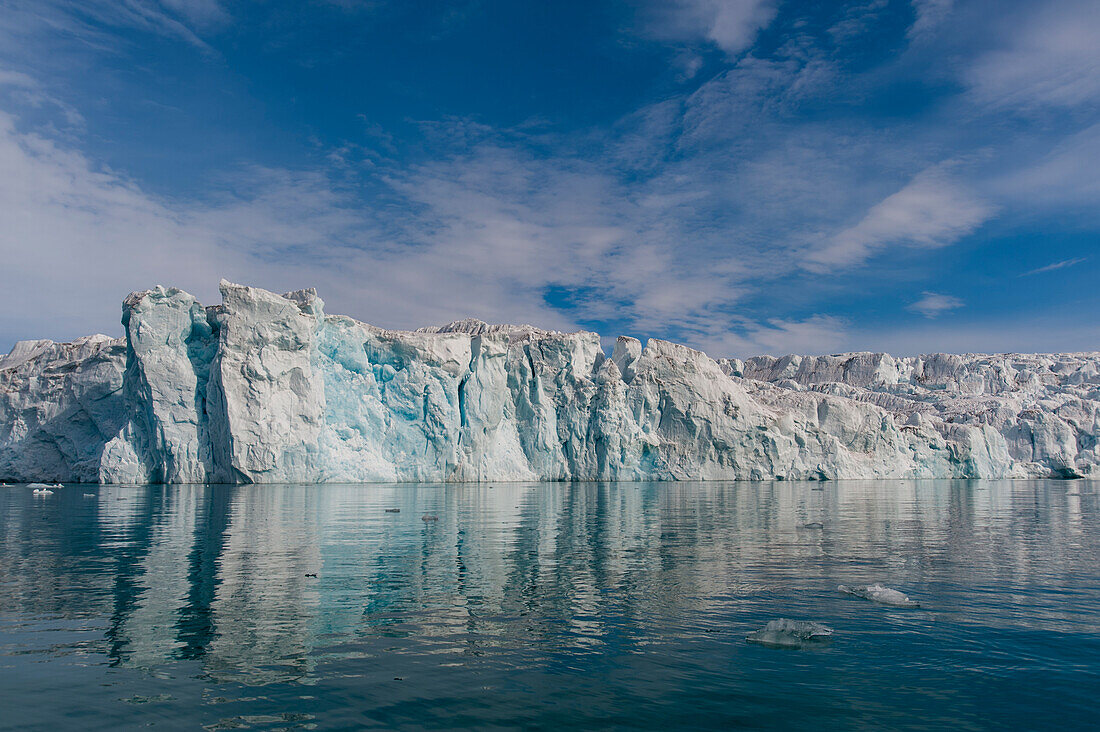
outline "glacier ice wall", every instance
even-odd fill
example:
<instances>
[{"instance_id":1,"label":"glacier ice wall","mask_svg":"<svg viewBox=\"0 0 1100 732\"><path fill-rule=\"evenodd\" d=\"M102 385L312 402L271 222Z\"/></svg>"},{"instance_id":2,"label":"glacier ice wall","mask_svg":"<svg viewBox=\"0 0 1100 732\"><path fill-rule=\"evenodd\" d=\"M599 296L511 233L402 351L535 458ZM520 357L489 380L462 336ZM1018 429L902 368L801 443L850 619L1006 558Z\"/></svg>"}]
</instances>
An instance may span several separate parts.
<instances>
[{"instance_id":1,"label":"glacier ice wall","mask_svg":"<svg viewBox=\"0 0 1100 732\"><path fill-rule=\"evenodd\" d=\"M326 312L315 290L278 294L222 281L222 304L206 308L182 290L160 287L128 296L123 305L124 339L92 336L69 343L21 342L0 362L0 478L10 481L55 480L114 483L769 479L1100 476L1100 354L925 356L901 359L882 354L713 360L699 351L664 341L620 337L608 358L594 332L558 333L527 326L491 326L473 319L413 332L385 330Z\"/></svg>"}]
</instances>

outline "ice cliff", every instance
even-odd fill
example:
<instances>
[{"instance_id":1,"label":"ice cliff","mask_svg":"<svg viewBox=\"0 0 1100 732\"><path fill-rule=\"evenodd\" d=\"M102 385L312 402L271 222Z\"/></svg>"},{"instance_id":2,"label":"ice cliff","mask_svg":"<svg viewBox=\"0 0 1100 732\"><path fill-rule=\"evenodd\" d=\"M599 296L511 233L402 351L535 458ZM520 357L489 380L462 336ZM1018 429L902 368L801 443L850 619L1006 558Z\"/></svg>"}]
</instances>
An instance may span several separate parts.
<instances>
[{"instance_id":1,"label":"ice cliff","mask_svg":"<svg viewBox=\"0 0 1100 732\"><path fill-rule=\"evenodd\" d=\"M698 351L668 342L621 337L608 358L594 332L558 333L527 326L491 326L473 319L413 332L386 330L324 312L324 303L312 289L282 295L222 281L222 304L205 308L185 291L162 287L128 296L123 305L124 340L92 335L70 343L22 341L0 362L0 478L10 481L73 481L115 483L766 479L1100 476L1100 353L1037 355L933 355L905 359L871 353L717 361Z\"/></svg>"}]
</instances>

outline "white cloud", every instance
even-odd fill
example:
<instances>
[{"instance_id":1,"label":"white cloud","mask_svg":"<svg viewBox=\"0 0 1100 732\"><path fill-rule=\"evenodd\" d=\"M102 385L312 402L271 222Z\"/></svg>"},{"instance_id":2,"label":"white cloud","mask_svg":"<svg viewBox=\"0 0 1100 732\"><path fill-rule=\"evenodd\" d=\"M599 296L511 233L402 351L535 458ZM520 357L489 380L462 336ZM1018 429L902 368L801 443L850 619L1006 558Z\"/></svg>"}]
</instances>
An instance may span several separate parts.
<instances>
[{"instance_id":1,"label":"white cloud","mask_svg":"<svg viewBox=\"0 0 1100 732\"><path fill-rule=\"evenodd\" d=\"M707 82L684 100L681 125L683 134L677 144L681 149L721 147L725 154L760 149L761 136L770 135L797 109L800 103L828 89L835 82L834 69L827 62L817 59L806 61L761 59L749 54L726 71Z\"/></svg>"},{"instance_id":2,"label":"white cloud","mask_svg":"<svg viewBox=\"0 0 1100 732\"><path fill-rule=\"evenodd\" d=\"M922 172L903 188L874 205L858 223L834 235L823 245L808 252L805 264L811 270L818 271L859 264L884 248L898 245L933 248L949 245L971 233L992 215L993 208L947 176L940 166Z\"/></svg>"},{"instance_id":3,"label":"white cloud","mask_svg":"<svg viewBox=\"0 0 1100 732\"><path fill-rule=\"evenodd\" d=\"M705 36L719 47L728 53L735 53L745 48L755 37L756 32L767 25L775 16L775 3L771 0L689 0L686 4L689 13L695 16L705 30Z\"/></svg>"},{"instance_id":4,"label":"white cloud","mask_svg":"<svg viewBox=\"0 0 1100 732\"><path fill-rule=\"evenodd\" d=\"M659 0L648 4L646 30L657 38L680 41L701 41L712 43L727 54L734 55L751 45L759 31L770 23L776 14L776 0Z\"/></svg>"},{"instance_id":5,"label":"white cloud","mask_svg":"<svg viewBox=\"0 0 1100 732\"><path fill-rule=\"evenodd\" d=\"M954 296L928 291L924 291L921 299L909 305L907 309L920 314L929 319L933 319L946 312L963 307L965 304L963 300Z\"/></svg>"},{"instance_id":6,"label":"white cloud","mask_svg":"<svg viewBox=\"0 0 1100 732\"><path fill-rule=\"evenodd\" d=\"M42 39L55 39L59 34L85 47L108 53L117 52L118 38L110 34L111 29L130 28L165 37L181 40L207 53L212 53L210 46L202 39L201 34L223 27L231 18L218 0L85 0L75 3L70 0L7 0L5 10L0 16L0 44L17 57L36 51L41 47Z\"/></svg>"},{"instance_id":7,"label":"white cloud","mask_svg":"<svg viewBox=\"0 0 1100 732\"><path fill-rule=\"evenodd\" d=\"M26 89L34 89L38 88L38 83L34 78L27 74L6 69L0 68L0 87L10 87Z\"/></svg>"},{"instance_id":8,"label":"white cloud","mask_svg":"<svg viewBox=\"0 0 1100 732\"><path fill-rule=\"evenodd\" d=\"M1078 257L1069 259L1058 261L1042 266L1019 275L1021 277L1045 273L1071 267L1086 261L1088 257Z\"/></svg>"},{"instance_id":9,"label":"white cloud","mask_svg":"<svg viewBox=\"0 0 1100 732\"><path fill-rule=\"evenodd\" d=\"M60 113L60 123L69 128L82 129L85 123L84 118L74 107L46 91L37 79L27 74L0 67L0 95L6 96L22 107L33 109L41 109L45 107L51 107Z\"/></svg>"},{"instance_id":10,"label":"white cloud","mask_svg":"<svg viewBox=\"0 0 1100 732\"><path fill-rule=\"evenodd\" d=\"M919 38L932 32L942 23L951 12L954 6L954 0L912 0L915 17L914 22L908 31L908 36L912 39Z\"/></svg>"},{"instance_id":11,"label":"white cloud","mask_svg":"<svg viewBox=\"0 0 1100 732\"><path fill-rule=\"evenodd\" d=\"M846 43L860 37L879 21L881 12L886 9L889 4L889 0L866 0L866 2L849 4L844 8L842 18L826 30L836 43Z\"/></svg>"},{"instance_id":12,"label":"white cloud","mask_svg":"<svg viewBox=\"0 0 1100 732\"><path fill-rule=\"evenodd\" d=\"M5 270L5 286L0 289L0 338L49 337L64 339L99 330L118 330L118 303L127 292L163 283L183 287L206 301L217 300L216 285L221 276L282 291L315 284L337 312L349 312L382 325L409 327L471 315L495 319L511 316L565 328L572 323L541 301L541 293L510 291L515 257L523 257L522 221L482 219L487 228L466 240L446 242L428 237L426 228L409 233L422 238L399 248L383 237L383 227L317 173L259 169L242 171L234 183L235 194L210 203L167 199L152 195L118 173L102 169L78 152L37 134L18 131L11 115L0 113L0 217L0 244ZM600 241L599 232L587 231L588 241Z\"/></svg>"},{"instance_id":13,"label":"white cloud","mask_svg":"<svg viewBox=\"0 0 1100 732\"><path fill-rule=\"evenodd\" d=\"M980 104L997 109L1033 110L1044 107L1070 108L1096 104L1100 99L1100 13L1100 4L1092 0L1027 4L1025 13L1007 16L1002 44L981 55L965 69L963 76L973 99Z\"/></svg>"},{"instance_id":14,"label":"white cloud","mask_svg":"<svg viewBox=\"0 0 1100 732\"><path fill-rule=\"evenodd\" d=\"M1100 159L1100 122L1065 138L1037 160L1028 164L1020 165L992 182L992 188L999 194L1014 199L1019 209L1030 211L1075 209L1084 213L1095 223L1100 212L1100 177L1097 173L1096 161Z\"/></svg>"},{"instance_id":15,"label":"white cloud","mask_svg":"<svg viewBox=\"0 0 1100 732\"><path fill-rule=\"evenodd\" d=\"M317 285L333 312L344 312L387 327L411 327L471 316L493 321L523 321L560 329L575 327L568 310L547 303L547 292L556 291L580 304L588 317L614 320L645 331L690 328L695 322L720 322L710 314L738 297L730 267L720 262L702 270L678 252L681 237L666 239L659 225L668 205L658 202L636 203L612 179L581 160L541 159L515 149L479 144L467 153L391 174L388 185L401 204L382 217L342 192L322 173L250 168L238 173L228 193L210 203L153 196L119 173L103 169L71 147L38 134L18 131L13 117L0 113L0 213L5 223L0 235L7 285L0 290L0 337L70 337L118 326L118 302L127 292L160 284L178 285L211 302L220 276L277 290Z\"/></svg>"},{"instance_id":16,"label":"white cloud","mask_svg":"<svg viewBox=\"0 0 1100 732\"><path fill-rule=\"evenodd\" d=\"M811 355L834 353L844 351L850 341L849 324L843 319L832 316L817 314L804 319L770 319L763 323L750 321L744 322L737 329L711 333L698 339L699 346L713 357L736 357L743 358L761 354L778 355L796 354Z\"/></svg>"},{"instance_id":17,"label":"white cloud","mask_svg":"<svg viewBox=\"0 0 1100 732\"><path fill-rule=\"evenodd\" d=\"M678 206L689 205L694 196L657 196L627 188L596 164L567 157L545 160L519 149L479 143L467 153L420 166L391 181L397 190L419 209L419 213L404 220L404 238L428 245L418 255L418 262L474 279L487 274L498 279L501 310L506 310L508 300L535 300L549 288L567 291L583 305L587 317L630 323L635 327L662 328L682 326L737 298L730 268L721 261L700 269L692 252L682 250L685 235L667 215Z\"/></svg>"},{"instance_id":18,"label":"white cloud","mask_svg":"<svg viewBox=\"0 0 1100 732\"><path fill-rule=\"evenodd\" d=\"M330 156L329 170L244 169L231 174L226 195L212 202L160 197L81 154L80 139L41 127L35 135L8 118L0 130L0 167L11 172L0 184L0 244L17 284L0 293L0 339L12 335L69 337L117 323L117 301L127 291L161 282L181 285L209 301L221 275L277 290L317 285L331 309L391 327L410 327L468 316L575 328L574 318L609 321L629 331L678 339L720 356L773 352L833 352L852 348L859 324L814 313L821 292L850 285L846 279L814 276L854 266L899 247L947 246L973 232L994 214L993 201L1074 201L1086 208L1096 200L1096 178L1090 166L1100 134L1084 132L1015 177L981 177L960 165L927 167L960 145L944 125L881 121L815 112L874 91L875 80L859 77L806 34L764 59L760 50L746 54L688 94L676 94L620 120L612 130L587 130L559 139L550 125L505 130L454 118L427 123L431 162L398 169L391 160L410 151L380 130L330 148L317 140L318 157ZM771 21L777 2L684 1L650 4L651 33L679 41L685 77L707 57L703 43L737 54ZM111 45L95 28L126 25L204 45L200 37L226 19L222 4L170 0L124 3L90 0L91 26L55 12L48 33ZM372 204L332 183L346 175L386 189ZM44 93L29 75L9 71L0 82L23 95ZM917 26L950 9L948 1L919 1ZM873 33L877 2L852 17ZM756 306L757 320L739 319L733 305ZM547 293L578 305L572 310L547 303ZM17 20L0 18L0 44ZM933 43L953 27L941 19ZM889 256L875 261L889 280ZM28 16L37 6L15 0Z\"/></svg>"},{"instance_id":19,"label":"white cloud","mask_svg":"<svg viewBox=\"0 0 1100 732\"><path fill-rule=\"evenodd\" d=\"M6 223L0 229L0 244L5 270L4 287L0 289L0 333L30 337L38 330L45 337L67 338L104 329L118 330L118 302L125 293L163 281L197 289L199 294L212 295L219 271L245 273L245 260L238 249L220 247L222 242L196 232L185 214L148 195L123 178L108 171L97 170L82 156L38 135L17 133L12 117L0 113L0 188L0 215Z\"/></svg>"},{"instance_id":20,"label":"white cloud","mask_svg":"<svg viewBox=\"0 0 1100 732\"><path fill-rule=\"evenodd\" d=\"M208 27L220 25L229 20L229 14L218 0L160 0L160 5L169 10L174 12L183 18L201 27ZM155 5L153 2L148 5Z\"/></svg>"}]
</instances>

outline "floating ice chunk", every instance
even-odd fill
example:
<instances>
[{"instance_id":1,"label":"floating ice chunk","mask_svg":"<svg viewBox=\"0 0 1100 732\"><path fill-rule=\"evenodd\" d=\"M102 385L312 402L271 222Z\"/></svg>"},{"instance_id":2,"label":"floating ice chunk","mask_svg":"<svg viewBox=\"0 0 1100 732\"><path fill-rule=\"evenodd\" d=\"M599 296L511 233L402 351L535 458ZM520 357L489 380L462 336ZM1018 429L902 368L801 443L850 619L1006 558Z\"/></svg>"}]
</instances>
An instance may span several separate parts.
<instances>
[{"instance_id":1,"label":"floating ice chunk","mask_svg":"<svg viewBox=\"0 0 1100 732\"><path fill-rule=\"evenodd\" d=\"M911 600L902 592L877 583L866 586L851 587L843 584L838 586L838 590L844 593L883 604L898 607L920 607L919 603Z\"/></svg>"},{"instance_id":2,"label":"floating ice chunk","mask_svg":"<svg viewBox=\"0 0 1100 732\"><path fill-rule=\"evenodd\" d=\"M161 695L149 696L148 697L139 695L119 700L134 705L163 702L172 700L175 698L168 694L159 694Z\"/></svg>"},{"instance_id":3,"label":"floating ice chunk","mask_svg":"<svg viewBox=\"0 0 1100 732\"><path fill-rule=\"evenodd\" d=\"M768 622L765 627L746 636L748 642L769 646L785 648L801 648L809 644L819 643L829 640L833 633L833 629L816 622L785 619L776 619Z\"/></svg>"}]
</instances>

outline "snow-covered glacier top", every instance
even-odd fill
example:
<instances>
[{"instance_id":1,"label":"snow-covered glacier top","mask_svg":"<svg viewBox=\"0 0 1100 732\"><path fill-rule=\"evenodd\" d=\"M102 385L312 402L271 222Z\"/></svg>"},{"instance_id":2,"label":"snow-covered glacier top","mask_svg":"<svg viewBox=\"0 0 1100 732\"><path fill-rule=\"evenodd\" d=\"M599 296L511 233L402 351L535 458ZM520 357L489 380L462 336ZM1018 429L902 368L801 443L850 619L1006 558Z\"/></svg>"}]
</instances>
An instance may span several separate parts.
<instances>
[{"instance_id":1,"label":"snow-covered glacier top","mask_svg":"<svg viewBox=\"0 0 1100 732\"><path fill-rule=\"evenodd\" d=\"M161 287L129 295L123 305L124 340L95 335L69 343L25 340L0 360L0 478L10 481L77 481L110 483L773 479L1100 476L1100 353L1032 355L929 355L902 359L879 353L713 360L702 352L664 341L620 337L608 358L595 332L566 333L468 320L411 332L380 329L342 316L327 315L314 289L279 294L222 281L222 304L205 308L185 291Z\"/></svg>"}]
</instances>

